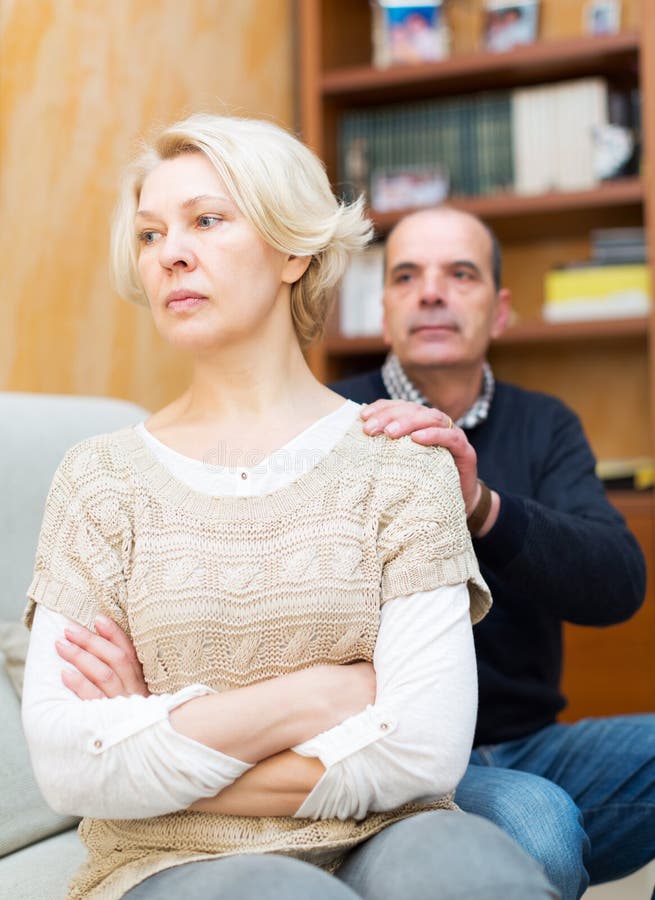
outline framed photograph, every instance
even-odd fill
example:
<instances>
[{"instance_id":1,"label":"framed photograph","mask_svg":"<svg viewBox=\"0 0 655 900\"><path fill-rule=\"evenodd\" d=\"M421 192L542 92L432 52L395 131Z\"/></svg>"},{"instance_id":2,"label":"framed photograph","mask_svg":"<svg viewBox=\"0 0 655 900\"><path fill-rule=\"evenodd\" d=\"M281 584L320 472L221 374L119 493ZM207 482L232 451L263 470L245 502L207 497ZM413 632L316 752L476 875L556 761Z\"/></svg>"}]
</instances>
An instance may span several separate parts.
<instances>
[{"instance_id":1,"label":"framed photograph","mask_svg":"<svg viewBox=\"0 0 655 900\"><path fill-rule=\"evenodd\" d=\"M429 168L413 167L389 171L374 171L372 176L371 195L371 207L378 212L387 212L438 205L447 198L449 191L449 178L444 166L435 166Z\"/></svg>"},{"instance_id":2,"label":"framed photograph","mask_svg":"<svg viewBox=\"0 0 655 900\"><path fill-rule=\"evenodd\" d=\"M584 8L584 19L583 24L585 33L595 35L615 34L620 30L621 8L620 0L590 0Z\"/></svg>"},{"instance_id":3,"label":"framed photograph","mask_svg":"<svg viewBox=\"0 0 655 900\"><path fill-rule=\"evenodd\" d=\"M518 0L514 3L502 2L498 0L487 0L485 7L484 36L483 40L485 49L492 52L503 52L518 46L531 44L537 40L538 32L539 0Z\"/></svg>"},{"instance_id":4,"label":"framed photograph","mask_svg":"<svg viewBox=\"0 0 655 900\"><path fill-rule=\"evenodd\" d=\"M401 2L401 0L373 0L374 26L373 36L374 52L374 65L383 68L393 65L412 64L435 61L442 59L449 54L449 33L444 21L442 0L414 0L414 2Z\"/></svg>"}]
</instances>

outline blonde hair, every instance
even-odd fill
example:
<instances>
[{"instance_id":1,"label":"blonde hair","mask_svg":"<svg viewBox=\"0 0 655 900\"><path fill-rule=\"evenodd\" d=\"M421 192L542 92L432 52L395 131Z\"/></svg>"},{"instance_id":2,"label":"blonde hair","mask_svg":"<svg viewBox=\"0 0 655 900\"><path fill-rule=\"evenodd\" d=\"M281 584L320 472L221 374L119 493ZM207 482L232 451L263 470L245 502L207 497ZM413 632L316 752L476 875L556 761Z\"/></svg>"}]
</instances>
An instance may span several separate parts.
<instances>
[{"instance_id":1,"label":"blonde hair","mask_svg":"<svg viewBox=\"0 0 655 900\"><path fill-rule=\"evenodd\" d=\"M323 165L315 155L292 134L267 121L207 114L196 114L166 128L144 149L125 174L113 220L111 238L111 264L117 289L124 298L141 305L149 305L137 269L138 250L134 224L141 189L146 176L161 162L185 153L201 152L210 160L237 207L269 245L286 254L311 258L309 266L300 279L291 286L291 315L300 342L303 347L321 334L330 309L333 291L344 272L351 253L362 249L372 236L372 225L363 215L363 197L351 204L338 201L333 194Z\"/></svg>"}]
</instances>

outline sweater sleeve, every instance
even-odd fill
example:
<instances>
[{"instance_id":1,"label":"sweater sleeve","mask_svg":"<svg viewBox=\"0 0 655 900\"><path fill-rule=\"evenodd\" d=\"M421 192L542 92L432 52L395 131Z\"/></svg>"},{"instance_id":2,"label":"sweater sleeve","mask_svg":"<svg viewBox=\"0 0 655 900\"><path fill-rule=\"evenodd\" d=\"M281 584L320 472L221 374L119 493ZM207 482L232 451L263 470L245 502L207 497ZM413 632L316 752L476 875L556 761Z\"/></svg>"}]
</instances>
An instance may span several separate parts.
<instances>
[{"instance_id":1,"label":"sweater sleeve","mask_svg":"<svg viewBox=\"0 0 655 900\"><path fill-rule=\"evenodd\" d=\"M67 452L54 475L47 498L37 546L33 578L27 590L28 602L24 617L27 626L31 627L35 606L38 602L90 628L98 613L104 613L130 634L126 611L126 579L130 565L132 542L131 501L129 480L114 459L110 442L101 436L82 441Z\"/></svg>"},{"instance_id":2,"label":"sweater sleeve","mask_svg":"<svg viewBox=\"0 0 655 900\"><path fill-rule=\"evenodd\" d=\"M302 755L319 757L327 770L297 812L295 817L324 818L363 818L368 812L390 810L407 802L451 795L467 767L472 743L477 707L477 681L467 587L462 584L388 601L383 608L374 659L377 682L376 702L362 713L293 749Z\"/></svg>"},{"instance_id":3,"label":"sweater sleeve","mask_svg":"<svg viewBox=\"0 0 655 900\"><path fill-rule=\"evenodd\" d=\"M384 437L380 453L378 498L379 508L377 549L381 572L381 603L445 586L465 583L469 587L471 618L474 624L485 615L492 603L489 590L481 575L466 524L465 509L457 470L451 454L442 448L423 447L404 437L392 442Z\"/></svg>"},{"instance_id":4,"label":"sweater sleeve","mask_svg":"<svg viewBox=\"0 0 655 900\"><path fill-rule=\"evenodd\" d=\"M642 604L645 592L645 563L637 541L627 528L622 516L608 501L601 483L595 473L595 461L577 416L561 403L554 401L540 412L541 445L539 458L532 454L533 487L530 495L519 495L503 489L498 490L501 501L499 518L487 536L473 541L480 562L502 583L504 596L514 595L542 607L555 617L583 625L608 625L628 619ZM493 478L487 478L490 487L494 488Z\"/></svg>"},{"instance_id":5,"label":"sweater sleeve","mask_svg":"<svg viewBox=\"0 0 655 900\"><path fill-rule=\"evenodd\" d=\"M136 818L149 817L184 809L200 798L215 796L252 766L179 734L170 724L168 715L171 710L194 697L213 692L209 688L195 683L173 694L81 700L62 683L62 668L74 668L56 655L55 640L64 639L65 617L41 606L36 610L26 663L22 710L23 722L35 775L48 804L58 812L106 818Z\"/></svg>"}]
</instances>

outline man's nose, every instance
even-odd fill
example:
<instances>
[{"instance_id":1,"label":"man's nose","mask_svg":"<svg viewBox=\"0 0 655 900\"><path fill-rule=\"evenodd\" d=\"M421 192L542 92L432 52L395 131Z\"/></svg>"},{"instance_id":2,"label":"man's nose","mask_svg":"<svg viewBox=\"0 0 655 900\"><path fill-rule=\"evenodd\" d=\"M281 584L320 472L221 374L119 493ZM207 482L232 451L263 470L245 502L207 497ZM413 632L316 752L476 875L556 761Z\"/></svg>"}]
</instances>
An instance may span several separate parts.
<instances>
[{"instance_id":1,"label":"man's nose","mask_svg":"<svg viewBox=\"0 0 655 900\"><path fill-rule=\"evenodd\" d=\"M434 276L429 276L423 279L420 301L421 305L427 306L438 305L443 305L445 302L445 288L442 277Z\"/></svg>"}]
</instances>

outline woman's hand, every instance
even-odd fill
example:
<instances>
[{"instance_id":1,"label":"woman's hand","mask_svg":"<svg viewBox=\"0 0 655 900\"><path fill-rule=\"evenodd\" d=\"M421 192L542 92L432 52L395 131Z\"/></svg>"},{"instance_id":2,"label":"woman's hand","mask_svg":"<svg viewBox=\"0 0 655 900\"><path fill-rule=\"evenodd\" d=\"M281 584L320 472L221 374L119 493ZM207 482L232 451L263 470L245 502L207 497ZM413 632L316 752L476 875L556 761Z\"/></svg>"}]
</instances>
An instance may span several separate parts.
<instances>
[{"instance_id":1,"label":"woman's hand","mask_svg":"<svg viewBox=\"0 0 655 900\"><path fill-rule=\"evenodd\" d=\"M257 816L291 816L295 814L325 772L325 767L318 759L302 757L291 750L287 750L263 760L214 797L198 800L188 808L192 811L219 813L226 815Z\"/></svg>"},{"instance_id":2,"label":"woman's hand","mask_svg":"<svg viewBox=\"0 0 655 900\"><path fill-rule=\"evenodd\" d=\"M78 623L71 623L65 630L67 641L56 641L56 648L60 657L73 665L76 671L62 670L63 683L83 700L135 695L149 696L149 691L143 676L142 668L133 645L121 628L108 617L98 616L95 620L96 634Z\"/></svg>"}]
</instances>

